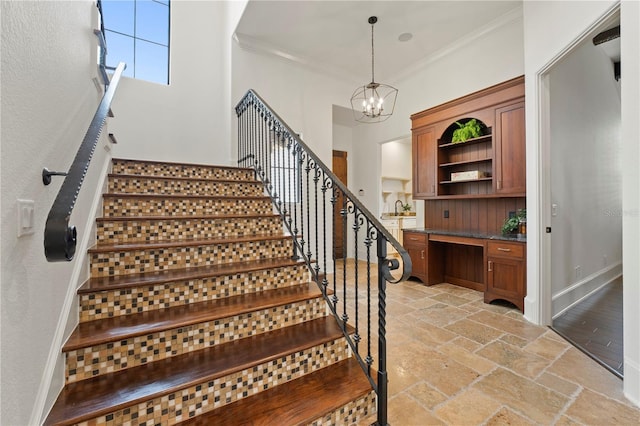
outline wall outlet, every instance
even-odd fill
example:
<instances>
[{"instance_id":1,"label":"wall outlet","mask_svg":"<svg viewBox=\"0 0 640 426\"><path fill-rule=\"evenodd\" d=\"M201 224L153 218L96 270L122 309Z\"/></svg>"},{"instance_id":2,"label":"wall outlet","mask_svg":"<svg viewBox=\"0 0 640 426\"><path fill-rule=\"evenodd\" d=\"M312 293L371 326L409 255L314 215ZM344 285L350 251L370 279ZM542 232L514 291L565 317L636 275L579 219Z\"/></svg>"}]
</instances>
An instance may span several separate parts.
<instances>
[{"instance_id":1,"label":"wall outlet","mask_svg":"<svg viewBox=\"0 0 640 426\"><path fill-rule=\"evenodd\" d=\"M516 216L516 212L514 211L509 211L508 214L508 218L512 218Z\"/></svg>"},{"instance_id":2,"label":"wall outlet","mask_svg":"<svg viewBox=\"0 0 640 426\"><path fill-rule=\"evenodd\" d=\"M444 210L443 215L444 218L449 218L449 210Z\"/></svg>"},{"instance_id":3,"label":"wall outlet","mask_svg":"<svg viewBox=\"0 0 640 426\"><path fill-rule=\"evenodd\" d=\"M581 268L581 266L579 265L575 267L575 279L577 280L581 279L582 275Z\"/></svg>"}]
</instances>

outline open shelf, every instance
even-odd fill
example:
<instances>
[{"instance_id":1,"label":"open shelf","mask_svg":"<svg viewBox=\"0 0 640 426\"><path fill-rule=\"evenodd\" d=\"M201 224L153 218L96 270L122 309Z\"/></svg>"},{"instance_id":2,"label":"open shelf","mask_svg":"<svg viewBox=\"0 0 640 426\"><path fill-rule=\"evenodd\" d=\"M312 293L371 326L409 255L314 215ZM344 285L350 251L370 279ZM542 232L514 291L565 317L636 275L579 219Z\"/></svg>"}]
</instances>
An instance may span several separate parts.
<instances>
[{"instance_id":1,"label":"open shelf","mask_svg":"<svg viewBox=\"0 0 640 426\"><path fill-rule=\"evenodd\" d=\"M467 180L449 181L441 181L440 184L454 184L463 183L474 182L487 181L491 181L492 179L492 177L484 177L486 178L472 179Z\"/></svg>"},{"instance_id":2,"label":"open shelf","mask_svg":"<svg viewBox=\"0 0 640 426\"><path fill-rule=\"evenodd\" d=\"M438 148L454 148L472 145L477 143L490 142L493 134L488 134L475 138L469 139L463 142L453 143L450 142L438 145Z\"/></svg>"},{"instance_id":3,"label":"open shelf","mask_svg":"<svg viewBox=\"0 0 640 426\"><path fill-rule=\"evenodd\" d=\"M492 158L482 158L480 159L461 161L452 162L440 164L439 167L447 167L464 165L477 163L488 162L492 161Z\"/></svg>"}]
</instances>

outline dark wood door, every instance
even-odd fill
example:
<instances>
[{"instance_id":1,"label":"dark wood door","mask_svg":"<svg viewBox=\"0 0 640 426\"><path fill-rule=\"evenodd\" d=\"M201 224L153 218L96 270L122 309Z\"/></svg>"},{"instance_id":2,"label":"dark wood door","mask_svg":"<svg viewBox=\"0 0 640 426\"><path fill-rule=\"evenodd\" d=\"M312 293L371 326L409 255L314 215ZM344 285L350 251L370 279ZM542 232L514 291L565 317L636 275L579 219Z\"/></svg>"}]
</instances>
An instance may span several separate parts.
<instances>
[{"instance_id":1,"label":"dark wood door","mask_svg":"<svg viewBox=\"0 0 640 426\"><path fill-rule=\"evenodd\" d=\"M421 199L435 197L436 193L436 139L434 126L415 131L412 138L413 183L413 199Z\"/></svg>"},{"instance_id":2,"label":"dark wood door","mask_svg":"<svg viewBox=\"0 0 640 426\"><path fill-rule=\"evenodd\" d=\"M344 198L339 190L338 192L339 197L334 207L334 223L336 224L334 245L335 247L335 258L343 257L346 249L347 237L344 231L343 218L340 213L341 209L343 208ZM347 152L333 150L332 171L346 187L347 184Z\"/></svg>"},{"instance_id":3,"label":"dark wood door","mask_svg":"<svg viewBox=\"0 0 640 426\"><path fill-rule=\"evenodd\" d=\"M496 192L505 195L522 196L526 195L526 176L525 127L525 103L523 101L496 109L495 134L495 174L494 179Z\"/></svg>"}]
</instances>

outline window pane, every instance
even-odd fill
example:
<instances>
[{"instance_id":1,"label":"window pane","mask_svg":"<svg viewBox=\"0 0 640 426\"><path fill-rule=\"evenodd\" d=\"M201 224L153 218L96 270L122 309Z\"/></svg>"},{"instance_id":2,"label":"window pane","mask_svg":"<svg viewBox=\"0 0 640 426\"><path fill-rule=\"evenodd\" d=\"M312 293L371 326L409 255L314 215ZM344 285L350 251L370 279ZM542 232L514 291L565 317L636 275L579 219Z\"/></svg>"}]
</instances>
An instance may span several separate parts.
<instances>
[{"instance_id":1,"label":"window pane","mask_svg":"<svg viewBox=\"0 0 640 426\"><path fill-rule=\"evenodd\" d=\"M112 32L108 30L106 32L107 54L107 66L116 66L121 61L125 62L127 66L123 74L125 76L134 78L134 70L135 66L134 61L134 38Z\"/></svg>"},{"instance_id":2,"label":"window pane","mask_svg":"<svg viewBox=\"0 0 640 426\"><path fill-rule=\"evenodd\" d=\"M168 84L168 47L162 46L147 42L138 39L136 43L136 63L135 78L163 84Z\"/></svg>"},{"instance_id":3,"label":"window pane","mask_svg":"<svg viewBox=\"0 0 640 426\"><path fill-rule=\"evenodd\" d=\"M110 30L126 34L133 35L134 33L134 1L108 0L103 0L102 3L103 18L106 28Z\"/></svg>"},{"instance_id":4,"label":"window pane","mask_svg":"<svg viewBox=\"0 0 640 426\"><path fill-rule=\"evenodd\" d=\"M168 45L168 31L169 21L168 6L162 4L151 0L138 0L136 6L136 37L155 42L164 45Z\"/></svg>"}]
</instances>

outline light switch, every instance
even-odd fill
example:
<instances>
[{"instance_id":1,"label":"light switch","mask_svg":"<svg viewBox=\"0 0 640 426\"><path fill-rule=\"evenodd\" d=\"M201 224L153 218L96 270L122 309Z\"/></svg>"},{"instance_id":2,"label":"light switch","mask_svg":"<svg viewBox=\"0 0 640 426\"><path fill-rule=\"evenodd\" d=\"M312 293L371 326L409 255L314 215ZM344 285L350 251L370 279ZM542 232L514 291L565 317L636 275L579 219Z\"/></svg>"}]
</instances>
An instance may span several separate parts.
<instances>
[{"instance_id":1,"label":"light switch","mask_svg":"<svg viewBox=\"0 0 640 426\"><path fill-rule=\"evenodd\" d=\"M551 207L551 214L553 217L557 216L557 213L558 205L554 203Z\"/></svg>"},{"instance_id":2,"label":"light switch","mask_svg":"<svg viewBox=\"0 0 640 426\"><path fill-rule=\"evenodd\" d=\"M34 200L26 200L18 199L18 237L29 235L34 233Z\"/></svg>"}]
</instances>

